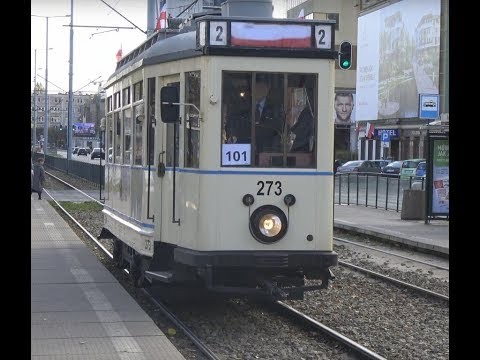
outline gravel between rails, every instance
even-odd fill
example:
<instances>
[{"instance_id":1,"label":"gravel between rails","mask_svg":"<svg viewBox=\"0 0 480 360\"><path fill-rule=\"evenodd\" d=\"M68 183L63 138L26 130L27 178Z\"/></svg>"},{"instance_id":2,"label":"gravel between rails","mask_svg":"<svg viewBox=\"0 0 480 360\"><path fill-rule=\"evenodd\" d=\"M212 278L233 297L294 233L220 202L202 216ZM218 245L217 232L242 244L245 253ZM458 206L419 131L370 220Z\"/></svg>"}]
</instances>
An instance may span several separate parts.
<instances>
[{"instance_id":1,"label":"gravel between rails","mask_svg":"<svg viewBox=\"0 0 480 360\"><path fill-rule=\"evenodd\" d=\"M449 305L445 301L437 300L373 279L341 266L332 269L336 277L328 289L307 293L304 301L287 301L286 303L333 328L388 359L449 359ZM302 330L284 318L275 315L257 304L240 299L204 302L197 299L193 302L173 304L175 313L193 329L221 358L229 359L354 359L343 346L313 331ZM439 292L448 293L448 283L433 277L427 272L407 269L400 274L398 269L389 267L388 263L381 265L372 262L363 254L336 246L340 258L362 265L394 277L402 276L402 280ZM168 320L160 321L161 316L139 290L131 286L125 273L115 275L163 331L168 334ZM169 337L187 359L200 359L204 358L181 333ZM103 216L98 212L74 214L88 230L97 235L101 231ZM80 189L86 189L84 181L75 178L67 180ZM120 271L107 263L107 268L115 274ZM59 173L59 177L66 179L66 174ZM310 285L316 281L307 281Z\"/></svg>"}]
</instances>

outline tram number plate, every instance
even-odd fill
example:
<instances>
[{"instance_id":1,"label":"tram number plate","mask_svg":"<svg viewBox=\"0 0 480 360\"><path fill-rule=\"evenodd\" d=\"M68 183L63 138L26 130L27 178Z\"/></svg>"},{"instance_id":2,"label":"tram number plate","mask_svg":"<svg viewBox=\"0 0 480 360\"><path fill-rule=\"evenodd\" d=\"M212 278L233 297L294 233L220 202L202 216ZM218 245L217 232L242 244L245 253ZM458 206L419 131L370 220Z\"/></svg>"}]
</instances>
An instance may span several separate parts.
<instances>
[{"instance_id":1,"label":"tram number plate","mask_svg":"<svg viewBox=\"0 0 480 360\"><path fill-rule=\"evenodd\" d=\"M227 42L227 34L226 30L227 28L227 22L211 21L210 24L210 45L221 45L226 46Z\"/></svg>"},{"instance_id":2,"label":"tram number plate","mask_svg":"<svg viewBox=\"0 0 480 360\"><path fill-rule=\"evenodd\" d=\"M319 25L315 27L316 47L320 49L331 49L332 47L332 26L330 25Z\"/></svg>"},{"instance_id":3,"label":"tram number plate","mask_svg":"<svg viewBox=\"0 0 480 360\"><path fill-rule=\"evenodd\" d=\"M258 180L257 185L259 188L257 192L257 195L262 196L273 194L280 196L282 193L282 183L279 181L259 181Z\"/></svg>"},{"instance_id":4,"label":"tram number plate","mask_svg":"<svg viewBox=\"0 0 480 360\"><path fill-rule=\"evenodd\" d=\"M144 243L144 249L150 251L151 251L152 247L152 241L148 239L146 239Z\"/></svg>"}]
</instances>

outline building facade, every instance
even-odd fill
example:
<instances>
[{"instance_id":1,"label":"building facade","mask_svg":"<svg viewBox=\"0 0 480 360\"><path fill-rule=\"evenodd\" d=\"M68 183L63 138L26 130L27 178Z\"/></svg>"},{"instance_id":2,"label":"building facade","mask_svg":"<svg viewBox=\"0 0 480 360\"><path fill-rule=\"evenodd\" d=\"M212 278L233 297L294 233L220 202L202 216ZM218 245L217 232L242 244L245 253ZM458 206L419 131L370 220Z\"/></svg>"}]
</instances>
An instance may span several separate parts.
<instances>
[{"instance_id":1,"label":"building facade","mask_svg":"<svg viewBox=\"0 0 480 360\"><path fill-rule=\"evenodd\" d=\"M335 155L343 160L354 159L384 159L401 160L415 158L427 158L427 136L425 124L440 118L446 124L449 120L449 49L449 23L448 0L424 0L420 2L413 0L342 0L338 1L312 0L286 0L288 18L298 17L302 9L306 19L335 19L337 23L335 38L337 48L342 41L351 41L353 54L352 65L348 70L339 69L336 63L336 93L352 93L354 101L351 124L335 124ZM421 98L426 95L436 95L439 101L435 105L438 115L434 118L423 117ZM367 124L375 130L369 138L367 131Z\"/></svg>"},{"instance_id":2,"label":"building facade","mask_svg":"<svg viewBox=\"0 0 480 360\"><path fill-rule=\"evenodd\" d=\"M101 119L105 113L105 100L102 91L95 94L73 94L73 102L72 125L79 123L91 123L95 124L95 134L84 135L73 133L72 138L72 147L98 147L100 138L100 127ZM58 93L56 94L48 94L48 128L49 148L56 149L66 149L67 143L67 135L66 131L68 123L69 93ZM44 128L45 116L45 91L39 90L31 94L31 125L32 129L36 126L36 142L37 146L43 147Z\"/></svg>"}]
</instances>

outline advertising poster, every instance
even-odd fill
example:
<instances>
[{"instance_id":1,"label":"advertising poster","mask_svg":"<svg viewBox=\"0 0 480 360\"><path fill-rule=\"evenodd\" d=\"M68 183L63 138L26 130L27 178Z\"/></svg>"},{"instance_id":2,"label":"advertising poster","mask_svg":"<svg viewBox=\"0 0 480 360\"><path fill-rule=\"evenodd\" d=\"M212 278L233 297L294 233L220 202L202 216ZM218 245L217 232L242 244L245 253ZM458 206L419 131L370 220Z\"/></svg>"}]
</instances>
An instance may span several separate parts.
<instances>
[{"instance_id":1,"label":"advertising poster","mask_svg":"<svg viewBox=\"0 0 480 360\"><path fill-rule=\"evenodd\" d=\"M368 120L398 118L410 118L418 116L418 100L419 94L438 94L440 47L440 0L403 0L364 15L360 16L358 20L358 31L357 44L358 50L356 82L356 120Z\"/></svg>"},{"instance_id":2,"label":"advertising poster","mask_svg":"<svg viewBox=\"0 0 480 360\"><path fill-rule=\"evenodd\" d=\"M335 125L349 125L355 123L355 93L347 91L338 91L335 93L334 104L334 121Z\"/></svg>"},{"instance_id":3,"label":"advertising poster","mask_svg":"<svg viewBox=\"0 0 480 360\"><path fill-rule=\"evenodd\" d=\"M80 123L78 122L73 124L73 136L86 137L94 137L95 135L95 123Z\"/></svg>"},{"instance_id":4,"label":"advertising poster","mask_svg":"<svg viewBox=\"0 0 480 360\"><path fill-rule=\"evenodd\" d=\"M449 141L446 139L436 139L433 143L433 164L432 179L433 183L431 200L432 199L431 209L433 214L449 215Z\"/></svg>"}]
</instances>

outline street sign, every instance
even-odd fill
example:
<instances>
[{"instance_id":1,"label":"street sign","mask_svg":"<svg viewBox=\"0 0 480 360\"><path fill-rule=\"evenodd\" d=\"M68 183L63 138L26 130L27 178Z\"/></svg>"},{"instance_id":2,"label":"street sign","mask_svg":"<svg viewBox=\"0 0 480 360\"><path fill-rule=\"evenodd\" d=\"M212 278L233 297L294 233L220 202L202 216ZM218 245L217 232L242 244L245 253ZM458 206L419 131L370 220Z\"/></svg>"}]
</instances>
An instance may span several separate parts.
<instances>
[{"instance_id":1,"label":"street sign","mask_svg":"<svg viewBox=\"0 0 480 360\"><path fill-rule=\"evenodd\" d=\"M389 142L390 140L390 136L389 132L385 132L387 131L381 133L381 141L384 142Z\"/></svg>"},{"instance_id":2,"label":"street sign","mask_svg":"<svg viewBox=\"0 0 480 360\"><path fill-rule=\"evenodd\" d=\"M419 118L424 119L438 119L439 115L439 95L435 94L420 94L419 105Z\"/></svg>"}]
</instances>

